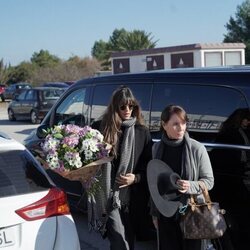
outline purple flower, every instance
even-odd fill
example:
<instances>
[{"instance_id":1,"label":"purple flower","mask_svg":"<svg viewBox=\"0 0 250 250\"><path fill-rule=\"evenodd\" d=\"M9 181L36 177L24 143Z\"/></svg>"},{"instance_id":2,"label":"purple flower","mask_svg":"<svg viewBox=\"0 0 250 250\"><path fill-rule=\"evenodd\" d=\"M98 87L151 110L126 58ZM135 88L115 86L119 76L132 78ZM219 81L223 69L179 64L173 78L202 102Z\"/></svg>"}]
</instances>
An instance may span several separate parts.
<instances>
[{"instance_id":1,"label":"purple flower","mask_svg":"<svg viewBox=\"0 0 250 250\"><path fill-rule=\"evenodd\" d=\"M64 144L65 144L70 147L74 147L78 145L79 143L79 137L77 136L68 136L70 137L65 137L62 142Z\"/></svg>"}]
</instances>

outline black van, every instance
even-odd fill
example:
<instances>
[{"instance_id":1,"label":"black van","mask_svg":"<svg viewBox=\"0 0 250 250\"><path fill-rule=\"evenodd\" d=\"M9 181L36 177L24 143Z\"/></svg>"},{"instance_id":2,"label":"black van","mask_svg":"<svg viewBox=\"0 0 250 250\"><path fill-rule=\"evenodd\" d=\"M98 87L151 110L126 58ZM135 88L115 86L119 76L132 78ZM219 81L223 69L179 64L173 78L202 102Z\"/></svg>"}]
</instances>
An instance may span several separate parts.
<instances>
[{"instance_id":1,"label":"black van","mask_svg":"<svg viewBox=\"0 0 250 250\"><path fill-rule=\"evenodd\" d=\"M247 116L250 111L250 66L238 66L237 67L176 69L164 71L155 71L146 73L113 75L80 80L70 87L61 97L46 116L37 130L23 142L30 150L42 139L41 128L48 127L58 124L66 124L89 125L101 116L110 100L111 94L119 85L126 85L130 87L141 105L144 118L152 134L153 140L158 140L160 136L160 115L165 106L169 104L179 104L187 111L189 118L188 128L190 136L203 143L206 147L210 156L215 176L215 185L211 193L212 200L219 202L222 208L226 209L226 217L228 229L224 237L216 241L216 249L247 249L243 246L250 246L250 140L247 136L250 132L248 124L248 117L240 118L243 114ZM239 119L245 121L245 137L241 132Z\"/></svg>"}]
</instances>

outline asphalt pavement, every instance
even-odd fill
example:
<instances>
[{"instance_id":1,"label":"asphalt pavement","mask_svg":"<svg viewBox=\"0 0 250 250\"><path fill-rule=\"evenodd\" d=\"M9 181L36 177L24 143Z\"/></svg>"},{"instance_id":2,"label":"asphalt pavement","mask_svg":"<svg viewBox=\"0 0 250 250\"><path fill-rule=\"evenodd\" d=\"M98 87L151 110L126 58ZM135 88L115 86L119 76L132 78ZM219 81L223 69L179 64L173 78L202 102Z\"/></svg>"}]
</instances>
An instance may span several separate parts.
<instances>
[{"instance_id":1,"label":"asphalt pavement","mask_svg":"<svg viewBox=\"0 0 250 250\"><path fill-rule=\"evenodd\" d=\"M73 212L72 214L76 224L79 236L81 248L81 250L109 250L109 243L108 239L103 239L99 233L93 231L89 231L87 223L87 214L78 212L80 213ZM137 241L135 244L135 250L155 250L157 249L156 242L157 241Z\"/></svg>"}]
</instances>

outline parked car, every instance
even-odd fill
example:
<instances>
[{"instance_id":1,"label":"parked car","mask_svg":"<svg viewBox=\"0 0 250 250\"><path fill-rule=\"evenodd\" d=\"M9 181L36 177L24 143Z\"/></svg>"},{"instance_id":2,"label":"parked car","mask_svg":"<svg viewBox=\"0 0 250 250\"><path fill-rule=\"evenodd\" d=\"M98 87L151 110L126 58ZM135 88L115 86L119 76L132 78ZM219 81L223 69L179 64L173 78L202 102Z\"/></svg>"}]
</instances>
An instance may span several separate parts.
<instances>
[{"instance_id":1,"label":"parked car","mask_svg":"<svg viewBox=\"0 0 250 250\"><path fill-rule=\"evenodd\" d=\"M249 160L250 145L240 141L233 143L229 140L221 143L218 139L221 127L235 111L241 109L250 111L250 66L245 66L232 67L175 69L134 74L119 74L80 80L67 89L34 132L25 139L24 143L30 149L41 144L44 136L43 130L58 124L64 124L91 125L93 121L100 119L109 102L112 92L121 85L129 86L140 103L145 121L150 130L154 141L160 140L161 135L160 128L161 122L160 115L162 110L169 104L179 104L187 111L189 118L188 129L190 136L199 141L205 145L211 158L216 183L210 193L212 201L218 201L222 208L226 210L225 216L228 228L224 236L214 242L218 249L241 249L245 249L245 246L250 245L250 187ZM242 151L242 156L228 163L227 157ZM246 130L250 133L249 126ZM236 126L237 120L233 120L235 124ZM230 139L230 133L226 138ZM250 140L245 138L245 142Z\"/></svg>"},{"instance_id":2,"label":"parked car","mask_svg":"<svg viewBox=\"0 0 250 250\"><path fill-rule=\"evenodd\" d=\"M4 101L4 97L3 94L5 90L6 86L5 84L0 84L0 97L1 101Z\"/></svg>"},{"instance_id":3,"label":"parked car","mask_svg":"<svg viewBox=\"0 0 250 250\"><path fill-rule=\"evenodd\" d=\"M69 86L67 83L63 82L48 82L44 83L40 86L45 87L53 87L64 88L68 88Z\"/></svg>"},{"instance_id":4,"label":"parked car","mask_svg":"<svg viewBox=\"0 0 250 250\"><path fill-rule=\"evenodd\" d=\"M49 176L30 152L20 143L8 137L2 133L0 133L0 220L0 249L16 249L25 250L29 249L44 250L44 249L65 250L71 249L80 250L80 245L76 226L71 215L66 193L55 185Z\"/></svg>"},{"instance_id":5,"label":"parked car","mask_svg":"<svg viewBox=\"0 0 250 250\"><path fill-rule=\"evenodd\" d=\"M20 82L22 83L17 83L9 85L5 90L3 94L3 101L5 101L7 99L13 99L16 95L20 94L22 90L27 89L31 89L32 87L32 85L28 83L26 83Z\"/></svg>"},{"instance_id":6,"label":"parked car","mask_svg":"<svg viewBox=\"0 0 250 250\"><path fill-rule=\"evenodd\" d=\"M9 120L13 121L17 119L28 119L34 124L39 123L45 116L50 109L58 99L64 91L64 89L48 87L35 87L35 88L23 90L21 94L17 96L9 103L7 111Z\"/></svg>"}]
</instances>

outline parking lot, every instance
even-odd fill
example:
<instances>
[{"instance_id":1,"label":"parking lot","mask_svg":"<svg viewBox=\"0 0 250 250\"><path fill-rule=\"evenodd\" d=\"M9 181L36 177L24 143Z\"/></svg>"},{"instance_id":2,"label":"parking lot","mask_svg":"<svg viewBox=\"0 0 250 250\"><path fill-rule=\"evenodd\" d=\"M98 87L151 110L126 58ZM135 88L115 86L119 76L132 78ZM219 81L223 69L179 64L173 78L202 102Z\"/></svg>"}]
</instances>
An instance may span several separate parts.
<instances>
[{"instance_id":1,"label":"parking lot","mask_svg":"<svg viewBox=\"0 0 250 250\"><path fill-rule=\"evenodd\" d=\"M102 239L101 235L97 233L89 231L87 223L87 214L82 213L78 212L78 213L75 212L72 214L76 224L79 236L81 246L81 250L109 250L109 243L107 239ZM31 131L35 129L38 125L34 125L27 121L15 121L9 122L7 114L7 110L8 102L3 102L5 103L0 102L0 131L5 133L17 140L21 142ZM151 250L156 249L156 243L153 241L149 241L147 242L136 242L135 250Z\"/></svg>"}]
</instances>

